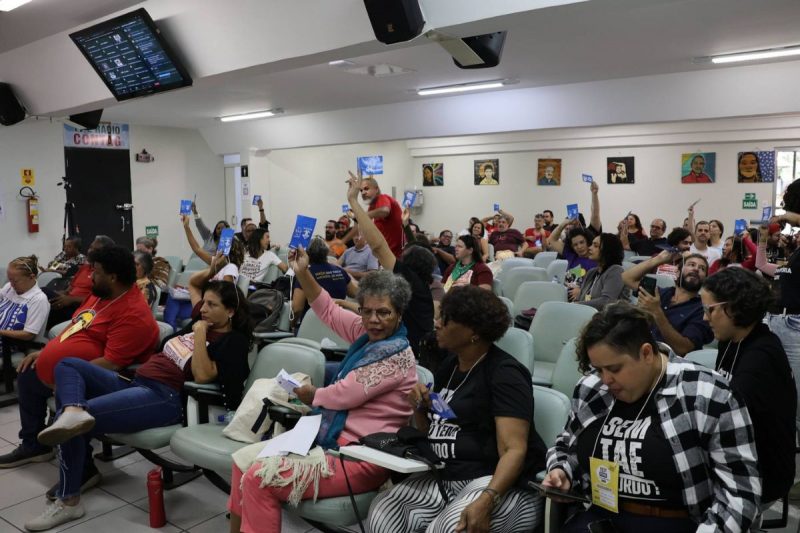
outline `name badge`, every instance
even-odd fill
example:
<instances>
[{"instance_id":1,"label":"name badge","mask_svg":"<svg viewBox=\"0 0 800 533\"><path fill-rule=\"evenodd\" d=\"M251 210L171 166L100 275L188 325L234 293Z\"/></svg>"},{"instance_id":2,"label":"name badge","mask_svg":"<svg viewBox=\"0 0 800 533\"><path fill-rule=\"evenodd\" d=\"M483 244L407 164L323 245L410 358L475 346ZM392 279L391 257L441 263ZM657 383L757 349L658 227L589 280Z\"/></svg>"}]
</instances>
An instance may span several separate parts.
<instances>
[{"instance_id":1,"label":"name badge","mask_svg":"<svg viewBox=\"0 0 800 533\"><path fill-rule=\"evenodd\" d=\"M456 414L444 399L442 399L438 393L430 393L429 395L431 403L431 410L445 420L456 418Z\"/></svg>"},{"instance_id":2,"label":"name badge","mask_svg":"<svg viewBox=\"0 0 800 533\"><path fill-rule=\"evenodd\" d=\"M607 510L615 513L619 512L618 506L619 494L619 465L615 462L599 459L594 457L590 457L590 472L592 503Z\"/></svg>"},{"instance_id":3,"label":"name badge","mask_svg":"<svg viewBox=\"0 0 800 533\"><path fill-rule=\"evenodd\" d=\"M89 309L82 312L72 320L72 325L67 328L60 336L60 342L64 341L74 334L89 327L94 318L96 313L93 309Z\"/></svg>"}]
</instances>

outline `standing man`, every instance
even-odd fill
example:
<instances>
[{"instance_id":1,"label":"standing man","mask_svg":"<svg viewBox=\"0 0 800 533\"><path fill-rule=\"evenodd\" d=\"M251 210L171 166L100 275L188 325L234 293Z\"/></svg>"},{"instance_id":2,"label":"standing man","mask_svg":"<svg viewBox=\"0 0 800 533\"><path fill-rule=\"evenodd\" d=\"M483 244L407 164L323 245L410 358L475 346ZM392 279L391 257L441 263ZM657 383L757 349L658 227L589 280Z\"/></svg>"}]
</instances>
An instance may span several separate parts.
<instances>
[{"instance_id":1,"label":"standing man","mask_svg":"<svg viewBox=\"0 0 800 533\"><path fill-rule=\"evenodd\" d=\"M699 254L705 257L710 264L721 258L721 253L718 249L708 246L708 244L710 237L710 226L709 222L703 220L696 223L695 228L694 241L690 249L690 252Z\"/></svg>"},{"instance_id":2,"label":"standing man","mask_svg":"<svg viewBox=\"0 0 800 533\"><path fill-rule=\"evenodd\" d=\"M405 241L402 220L402 210L399 204L390 195L382 194L377 181L373 178L369 177L361 180L360 188L362 200L369 204L367 214L373 221L385 239L396 258L401 256ZM351 172L350 174L353 179L358 179Z\"/></svg>"}]
</instances>

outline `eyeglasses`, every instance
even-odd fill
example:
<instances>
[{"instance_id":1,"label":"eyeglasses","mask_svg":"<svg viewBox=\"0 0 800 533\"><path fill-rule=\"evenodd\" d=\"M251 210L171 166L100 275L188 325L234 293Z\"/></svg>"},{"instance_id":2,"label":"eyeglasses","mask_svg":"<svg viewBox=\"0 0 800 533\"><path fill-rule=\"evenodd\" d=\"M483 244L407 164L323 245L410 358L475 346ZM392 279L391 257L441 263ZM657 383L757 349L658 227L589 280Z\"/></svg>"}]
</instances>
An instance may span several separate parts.
<instances>
[{"instance_id":1,"label":"eyeglasses","mask_svg":"<svg viewBox=\"0 0 800 533\"><path fill-rule=\"evenodd\" d=\"M723 305L729 303L726 301L722 302L718 302L710 305L702 305L703 310L705 315L706 314L710 317L714 308L718 306Z\"/></svg>"},{"instance_id":2,"label":"eyeglasses","mask_svg":"<svg viewBox=\"0 0 800 533\"><path fill-rule=\"evenodd\" d=\"M362 317L368 319L375 315L381 320L386 320L394 314L393 310L386 308L373 309L361 307L359 307L358 312Z\"/></svg>"}]
</instances>

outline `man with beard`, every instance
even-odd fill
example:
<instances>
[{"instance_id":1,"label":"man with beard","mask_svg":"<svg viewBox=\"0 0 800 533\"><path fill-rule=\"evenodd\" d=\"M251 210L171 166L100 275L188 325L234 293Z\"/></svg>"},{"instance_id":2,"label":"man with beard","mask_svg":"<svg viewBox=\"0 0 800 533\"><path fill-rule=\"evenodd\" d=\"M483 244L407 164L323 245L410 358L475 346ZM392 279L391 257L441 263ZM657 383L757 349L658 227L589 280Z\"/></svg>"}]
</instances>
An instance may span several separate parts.
<instances>
[{"instance_id":1,"label":"man with beard","mask_svg":"<svg viewBox=\"0 0 800 533\"><path fill-rule=\"evenodd\" d=\"M701 348L713 339L713 332L704 318L704 312L699 293L708 271L708 260L701 254L691 254L681 259L680 279L675 287L657 289L654 295L639 287L640 281L647 273L661 265L672 262L676 258L680 258L680 253L673 254L664 250L660 254L629 269L622 274L623 282L632 289L638 289L638 305L653 315L655 324L653 333L657 341L666 342L677 354L682 356L694 350Z\"/></svg>"},{"instance_id":2,"label":"man with beard","mask_svg":"<svg viewBox=\"0 0 800 533\"><path fill-rule=\"evenodd\" d=\"M143 363L158 345L159 329L141 292L135 285L136 269L132 252L120 246L115 245L95 249L88 257L93 267L91 293L74 313L72 322L60 335L53 339L40 351L29 354L18 365L18 394L21 428L19 435L21 442L16 449L0 457L0 468L9 468L32 462L43 462L53 457L53 450L37 442L37 434L44 429L48 397L52 395L53 374L56 364L66 357L77 357L107 369L118 370L135 363ZM98 483L100 476L91 459L91 447L87 447L87 460L83 474L82 491Z\"/></svg>"},{"instance_id":3,"label":"man with beard","mask_svg":"<svg viewBox=\"0 0 800 533\"><path fill-rule=\"evenodd\" d=\"M347 248L343 241L337 236L336 231L337 222L334 220L328 220L325 227L325 242L331 252L338 260Z\"/></svg>"},{"instance_id":4,"label":"man with beard","mask_svg":"<svg viewBox=\"0 0 800 533\"><path fill-rule=\"evenodd\" d=\"M668 241L665 235L667 227L666 223L663 219L655 218L650 225L650 236L643 239L638 239L630 242L627 231L620 231L619 235L625 250L633 250L637 255L644 256L652 256L662 251L658 246L668 245Z\"/></svg>"},{"instance_id":5,"label":"man with beard","mask_svg":"<svg viewBox=\"0 0 800 533\"><path fill-rule=\"evenodd\" d=\"M381 193L378 183L374 178L369 177L361 180L361 199L368 204L367 215L371 218L385 239L396 258L401 257L405 243L405 237L402 220L402 210L399 204L391 196ZM357 178L350 172L351 179Z\"/></svg>"}]
</instances>

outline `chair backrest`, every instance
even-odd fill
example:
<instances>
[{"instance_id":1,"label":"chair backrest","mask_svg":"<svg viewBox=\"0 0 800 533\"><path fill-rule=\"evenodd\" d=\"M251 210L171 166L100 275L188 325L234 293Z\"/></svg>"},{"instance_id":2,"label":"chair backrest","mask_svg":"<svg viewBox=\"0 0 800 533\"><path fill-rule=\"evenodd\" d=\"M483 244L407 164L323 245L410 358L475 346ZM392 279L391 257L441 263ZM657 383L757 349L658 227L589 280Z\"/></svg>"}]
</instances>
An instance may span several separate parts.
<instances>
[{"instance_id":1,"label":"chair backrest","mask_svg":"<svg viewBox=\"0 0 800 533\"><path fill-rule=\"evenodd\" d=\"M46 287L48 283L54 279L61 278L61 274L56 272L44 272L39 274L37 278L37 285L41 288Z\"/></svg>"},{"instance_id":2,"label":"chair backrest","mask_svg":"<svg viewBox=\"0 0 800 533\"><path fill-rule=\"evenodd\" d=\"M503 285L503 295L514 300L517 290L522 283L532 281L548 281L546 269L538 267L519 266L508 272L502 281Z\"/></svg>"},{"instance_id":3,"label":"chair backrest","mask_svg":"<svg viewBox=\"0 0 800 533\"><path fill-rule=\"evenodd\" d=\"M321 351L308 346L286 343L270 343L258 352L245 385L246 391L255 380L261 378L271 378L276 376L284 368L288 373L301 372L310 376L312 383L318 387L324 386L325 358Z\"/></svg>"},{"instance_id":4,"label":"chair backrest","mask_svg":"<svg viewBox=\"0 0 800 533\"><path fill-rule=\"evenodd\" d=\"M715 349L700 349L687 353L684 357L684 359L711 369L715 368L718 351Z\"/></svg>"},{"instance_id":5,"label":"chair backrest","mask_svg":"<svg viewBox=\"0 0 800 533\"><path fill-rule=\"evenodd\" d=\"M507 278L508 274L518 267L533 267L533 259L516 257L512 257L502 261L500 272L495 276L498 277L503 281Z\"/></svg>"},{"instance_id":6,"label":"chair backrest","mask_svg":"<svg viewBox=\"0 0 800 533\"><path fill-rule=\"evenodd\" d=\"M164 259L168 262L170 266L172 271L181 272L183 268L183 261L180 257L176 256L164 256Z\"/></svg>"},{"instance_id":7,"label":"chair backrest","mask_svg":"<svg viewBox=\"0 0 800 533\"><path fill-rule=\"evenodd\" d=\"M490 242L488 245L488 262L490 262L494 261L494 247Z\"/></svg>"},{"instance_id":8,"label":"chair backrest","mask_svg":"<svg viewBox=\"0 0 800 533\"><path fill-rule=\"evenodd\" d=\"M177 286L188 287L189 285L189 280L195 272L187 270L182 272L176 276L173 286Z\"/></svg>"},{"instance_id":9,"label":"chair backrest","mask_svg":"<svg viewBox=\"0 0 800 533\"><path fill-rule=\"evenodd\" d=\"M498 296L502 296L502 281L496 277L494 277L492 283L492 289L494 293Z\"/></svg>"},{"instance_id":10,"label":"chair backrest","mask_svg":"<svg viewBox=\"0 0 800 533\"><path fill-rule=\"evenodd\" d=\"M419 365L417 365L416 368L418 380L420 383L427 384L429 383L434 384L434 376L432 372L426 368Z\"/></svg>"},{"instance_id":11,"label":"chair backrest","mask_svg":"<svg viewBox=\"0 0 800 533\"><path fill-rule=\"evenodd\" d=\"M547 268L548 265L557 259L557 252L549 251L540 251L533 259L533 266L543 268Z\"/></svg>"},{"instance_id":12,"label":"chair backrest","mask_svg":"<svg viewBox=\"0 0 800 533\"><path fill-rule=\"evenodd\" d=\"M161 289L157 286L155 286L155 298L152 304L151 305L151 311L152 311L154 315L154 317L157 312L160 298L161 294Z\"/></svg>"},{"instance_id":13,"label":"chair backrest","mask_svg":"<svg viewBox=\"0 0 800 533\"><path fill-rule=\"evenodd\" d=\"M199 257L195 255L193 255L186 264L185 271L194 271L203 270L208 268L209 264Z\"/></svg>"},{"instance_id":14,"label":"chair backrest","mask_svg":"<svg viewBox=\"0 0 800 533\"><path fill-rule=\"evenodd\" d=\"M533 319L529 330L533 337L535 355L537 360L555 363L563 347L569 339L578 336L585 325L597 311L592 307L573 303L555 302L545 302L539 307Z\"/></svg>"},{"instance_id":15,"label":"chair backrest","mask_svg":"<svg viewBox=\"0 0 800 533\"><path fill-rule=\"evenodd\" d=\"M547 268L548 281L552 281L553 279L557 279L559 283L563 284L567 270L568 265L568 261L563 259L556 259L549 264Z\"/></svg>"},{"instance_id":16,"label":"chair backrest","mask_svg":"<svg viewBox=\"0 0 800 533\"><path fill-rule=\"evenodd\" d=\"M174 333L174 329L172 325L160 321L156 321L159 329L159 342L163 342L166 337Z\"/></svg>"},{"instance_id":17,"label":"chair backrest","mask_svg":"<svg viewBox=\"0 0 800 533\"><path fill-rule=\"evenodd\" d=\"M576 349L576 338L572 338L564 345L553 370L551 381L552 383L551 388L560 392L571 398L576 384L583 376L578 369Z\"/></svg>"},{"instance_id":18,"label":"chair backrest","mask_svg":"<svg viewBox=\"0 0 800 533\"><path fill-rule=\"evenodd\" d=\"M257 279L257 281L261 281L265 283L271 283L275 281L282 274L280 270L277 266L273 264L268 267L266 271L262 276L260 280Z\"/></svg>"},{"instance_id":19,"label":"chair backrest","mask_svg":"<svg viewBox=\"0 0 800 533\"><path fill-rule=\"evenodd\" d=\"M298 330L297 336L321 342L323 338L327 338L335 343L340 348L347 349L350 344L335 333L326 325L325 326L311 308L305 314Z\"/></svg>"},{"instance_id":20,"label":"chair backrest","mask_svg":"<svg viewBox=\"0 0 800 533\"><path fill-rule=\"evenodd\" d=\"M250 279L247 275L240 274L236 281L236 285L239 290L246 296L247 296L249 288L250 283Z\"/></svg>"},{"instance_id":21,"label":"chair backrest","mask_svg":"<svg viewBox=\"0 0 800 533\"><path fill-rule=\"evenodd\" d=\"M288 251L289 253L288 247L284 246L283 246L276 252L275 252L276 254L282 262L287 263L288 263ZM274 249L272 250L275 251Z\"/></svg>"},{"instance_id":22,"label":"chair backrest","mask_svg":"<svg viewBox=\"0 0 800 533\"><path fill-rule=\"evenodd\" d=\"M675 280L671 276L664 274L655 274L656 279L658 288L670 288L675 286Z\"/></svg>"},{"instance_id":23,"label":"chair backrest","mask_svg":"<svg viewBox=\"0 0 800 533\"><path fill-rule=\"evenodd\" d=\"M554 445L557 437L564 429L570 410L570 398L558 391L545 387L536 385L532 385L533 389L534 407L534 427L548 448Z\"/></svg>"},{"instance_id":24,"label":"chair backrest","mask_svg":"<svg viewBox=\"0 0 800 533\"><path fill-rule=\"evenodd\" d=\"M513 309L514 305L511 299L507 297L503 296L499 296L500 300L504 303L505 303L512 318L516 315L513 314Z\"/></svg>"},{"instance_id":25,"label":"chair backrest","mask_svg":"<svg viewBox=\"0 0 800 533\"><path fill-rule=\"evenodd\" d=\"M629 261L626 260L622 262L622 264L623 270L627 271L629 269L636 265L635 264Z\"/></svg>"},{"instance_id":26,"label":"chair backrest","mask_svg":"<svg viewBox=\"0 0 800 533\"><path fill-rule=\"evenodd\" d=\"M528 332L519 328L509 327L505 334L499 339L494 344L512 356L527 368L533 373L534 360L533 341L531 334Z\"/></svg>"},{"instance_id":27,"label":"chair backrest","mask_svg":"<svg viewBox=\"0 0 800 533\"><path fill-rule=\"evenodd\" d=\"M68 320L55 325L51 327L47 334L47 339L53 339L59 335L60 335L63 330L70 325L71 321Z\"/></svg>"},{"instance_id":28,"label":"chair backrest","mask_svg":"<svg viewBox=\"0 0 800 533\"><path fill-rule=\"evenodd\" d=\"M548 281L526 281L520 285L515 294L513 307L512 316L516 316L526 309L534 308L538 309L544 302L553 301L567 302L567 289L563 284L555 283Z\"/></svg>"}]
</instances>

